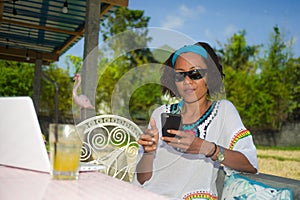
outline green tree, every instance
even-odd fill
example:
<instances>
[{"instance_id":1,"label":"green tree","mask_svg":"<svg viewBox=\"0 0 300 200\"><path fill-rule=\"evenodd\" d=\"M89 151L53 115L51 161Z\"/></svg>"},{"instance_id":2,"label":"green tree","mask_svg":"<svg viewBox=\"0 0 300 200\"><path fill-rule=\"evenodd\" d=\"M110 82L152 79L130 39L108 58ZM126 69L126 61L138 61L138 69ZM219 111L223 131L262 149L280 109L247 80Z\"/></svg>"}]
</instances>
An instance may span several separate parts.
<instances>
[{"instance_id":1,"label":"green tree","mask_svg":"<svg viewBox=\"0 0 300 200\"><path fill-rule=\"evenodd\" d=\"M257 87L257 69L258 67L256 63L257 56L259 52L259 45L252 46L248 46L245 37L246 31L241 31L235 34L228 40L228 44L224 44L224 47L217 51L222 55L220 55L224 69L225 75L225 79L224 83L226 91L226 98L234 103L242 118L246 126L249 127L258 126L259 122L258 118L253 117L253 113L255 113L257 109L254 103L256 99L260 92Z\"/></svg>"},{"instance_id":2,"label":"green tree","mask_svg":"<svg viewBox=\"0 0 300 200\"><path fill-rule=\"evenodd\" d=\"M67 66L67 70L70 71L72 69L74 69L74 72L75 74L79 72L82 66L83 62L83 58L76 56L68 54L65 59L65 62Z\"/></svg>"},{"instance_id":3,"label":"green tree","mask_svg":"<svg viewBox=\"0 0 300 200\"><path fill-rule=\"evenodd\" d=\"M224 48L219 51L222 55L222 62L225 66L229 66L234 69L239 70L253 70L249 64L247 63L252 60L253 60L259 51L259 47L262 45L248 46L247 44L245 36L247 31L243 30L242 30L230 37L228 41L228 44L224 44ZM220 41L219 44L221 44Z\"/></svg>"},{"instance_id":4,"label":"green tree","mask_svg":"<svg viewBox=\"0 0 300 200\"><path fill-rule=\"evenodd\" d=\"M23 63L14 61L10 61L0 60L0 96L31 96L32 98L33 92L33 85L32 85L34 74L34 68L33 64Z\"/></svg>"},{"instance_id":5,"label":"green tree","mask_svg":"<svg viewBox=\"0 0 300 200\"><path fill-rule=\"evenodd\" d=\"M287 67L285 71L284 80L287 83L288 87L287 89L290 91L291 96L288 98L290 102L289 106L288 115L288 120L291 121L299 121L300 119L300 57L296 58L293 58L289 59L287 63Z\"/></svg>"},{"instance_id":6,"label":"green tree","mask_svg":"<svg viewBox=\"0 0 300 200\"><path fill-rule=\"evenodd\" d=\"M134 119L143 114L140 113L147 113L148 109L154 104L156 104L161 95L160 86L156 84L150 83L151 87L145 79L141 80L141 77L149 77L149 72L153 72L150 77L156 76L156 79L159 79L158 68L154 69L146 65L150 63L156 62L153 58L151 51L147 47L147 43L152 39L147 36L148 32L147 27L150 18L143 16L145 11L135 10L131 10L121 7L116 10L107 20L103 22L101 30L103 34L104 42L107 43L108 49L113 52L113 59L103 58L105 59L100 59L99 70L100 78L98 84L96 101L97 105L100 105L100 112L108 113L113 112L120 115L126 115L126 110L130 110L131 116ZM116 110L109 110L113 107L112 103L119 104ZM100 49L100 56L106 55L105 49ZM143 91L136 95L135 90ZM113 97L114 93L118 97ZM148 70L139 70L143 68Z\"/></svg>"},{"instance_id":7,"label":"green tree","mask_svg":"<svg viewBox=\"0 0 300 200\"><path fill-rule=\"evenodd\" d=\"M291 68L293 68L293 72L298 71L295 69L297 65L289 64L289 60L291 59L291 55L288 47L278 27L274 27L274 33L271 34L270 42L265 58L261 59L261 68L259 88L260 91L265 94L263 101L268 103L263 105L267 109L263 116L261 120L265 123L265 128L275 129L279 129L284 121L286 121L290 112L295 109L295 103L293 100L293 89L295 86L296 77L290 73Z\"/></svg>"},{"instance_id":8,"label":"green tree","mask_svg":"<svg viewBox=\"0 0 300 200\"><path fill-rule=\"evenodd\" d=\"M67 118L72 118L72 96L73 82L69 75L69 71L58 67L56 64L52 64L49 66L43 66L43 73L47 75L52 80L57 83L58 87L58 99L59 117L60 119ZM40 115L47 116L55 116L55 88L53 84L49 81L43 77L41 84L40 111L39 109Z\"/></svg>"},{"instance_id":9,"label":"green tree","mask_svg":"<svg viewBox=\"0 0 300 200\"><path fill-rule=\"evenodd\" d=\"M283 36L280 32L278 27L274 27L274 33L271 34L270 43L266 50L265 54L262 58L258 57L260 44L251 47L247 46L244 31L239 34L235 34L229 39L229 43L224 45L225 48L220 51L224 66L225 76L225 85L227 98L233 102L237 108L246 126L252 129L261 129L278 130L284 122L288 120L288 117L295 119L299 118L299 59L292 59L289 43L285 41Z\"/></svg>"},{"instance_id":10,"label":"green tree","mask_svg":"<svg viewBox=\"0 0 300 200\"><path fill-rule=\"evenodd\" d=\"M0 96L33 96L33 88L34 68L34 64L12 61L8 61L0 60ZM72 82L68 74L68 70L61 69L57 65L51 64L49 67L43 66L42 71L47 75L54 81L58 83L59 89L59 111L61 118L71 115L72 101L71 93L72 89ZM55 90L53 85L48 81L44 78L42 78L41 85L41 91L39 112L38 115L54 116L55 107L54 104L54 100Z\"/></svg>"}]
</instances>

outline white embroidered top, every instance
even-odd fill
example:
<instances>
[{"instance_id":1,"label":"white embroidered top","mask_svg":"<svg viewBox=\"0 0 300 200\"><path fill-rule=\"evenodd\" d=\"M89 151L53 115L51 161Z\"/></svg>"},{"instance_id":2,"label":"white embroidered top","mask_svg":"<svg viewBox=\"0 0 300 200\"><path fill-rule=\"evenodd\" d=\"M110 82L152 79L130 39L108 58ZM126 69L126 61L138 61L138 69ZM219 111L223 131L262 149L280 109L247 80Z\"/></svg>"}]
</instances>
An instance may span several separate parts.
<instances>
[{"instance_id":1,"label":"white embroidered top","mask_svg":"<svg viewBox=\"0 0 300 200\"><path fill-rule=\"evenodd\" d=\"M153 173L151 179L146 181L142 186L137 180L135 175L132 183L146 189L165 196L171 199L218 199L216 184L217 175L220 164L215 162L201 154L185 154L173 148L163 141L159 140L157 149L153 165ZM245 128L235 107L229 100L215 101L201 118L193 124L183 125L183 130L193 131L196 136L215 143L229 149L236 150L244 154L252 165L257 169L258 165L257 160L256 151L250 131ZM152 113L152 117L154 118L161 138L161 113L166 112L179 113L182 102L177 105L164 105L158 108ZM140 146L138 162L143 154L143 148ZM225 167L226 174L230 174L233 170Z\"/></svg>"}]
</instances>

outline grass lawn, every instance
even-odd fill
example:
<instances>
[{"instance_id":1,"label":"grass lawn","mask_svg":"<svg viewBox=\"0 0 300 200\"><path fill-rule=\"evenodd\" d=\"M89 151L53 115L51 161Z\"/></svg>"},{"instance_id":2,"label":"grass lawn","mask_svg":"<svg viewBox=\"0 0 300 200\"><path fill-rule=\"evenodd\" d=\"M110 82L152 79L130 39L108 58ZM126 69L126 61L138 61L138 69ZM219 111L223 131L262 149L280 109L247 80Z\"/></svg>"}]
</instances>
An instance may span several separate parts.
<instances>
[{"instance_id":1,"label":"grass lawn","mask_svg":"<svg viewBox=\"0 0 300 200\"><path fill-rule=\"evenodd\" d=\"M267 147L257 147L257 152L259 168L259 172L262 173L289 178L293 179L300 180L300 147L292 148Z\"/></svg>"}]
</instances>

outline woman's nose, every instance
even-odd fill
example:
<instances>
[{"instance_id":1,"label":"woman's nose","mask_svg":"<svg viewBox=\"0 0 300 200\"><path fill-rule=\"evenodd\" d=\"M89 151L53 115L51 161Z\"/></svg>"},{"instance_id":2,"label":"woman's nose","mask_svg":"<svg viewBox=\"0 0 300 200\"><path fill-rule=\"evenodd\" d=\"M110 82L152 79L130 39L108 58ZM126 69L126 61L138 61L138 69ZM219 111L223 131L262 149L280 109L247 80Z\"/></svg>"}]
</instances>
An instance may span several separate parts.
<instances>
[{"instance_id":1,"label":"woman's nose","mask_svg":"<svg viewBox=\"0 0 300 200\"><path fill-rule=\"evenodd\" d=\"M192 80L190 78L188 75L184 75L184 81L183 79L184 84L190 84Z\"/></svg>"}]
</instances>

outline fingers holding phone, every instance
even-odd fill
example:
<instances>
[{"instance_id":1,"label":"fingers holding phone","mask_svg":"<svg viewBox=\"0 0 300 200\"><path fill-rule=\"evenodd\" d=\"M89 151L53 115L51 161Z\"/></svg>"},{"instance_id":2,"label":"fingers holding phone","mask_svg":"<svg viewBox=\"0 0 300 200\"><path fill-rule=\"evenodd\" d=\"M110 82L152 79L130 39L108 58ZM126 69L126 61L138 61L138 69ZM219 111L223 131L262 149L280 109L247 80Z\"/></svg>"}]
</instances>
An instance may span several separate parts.
<instances>
[{"instance_id":1,"label":"fingers holding phone","mask_svg":"<svg viewBox=\"0 0 300 200\"><path fill-rule=\"evenodd\" d=\"M186 153L194 153L194 146L192 145L196 140L196 139L195 135L191 134L190 133L178 130L174 130L172 129L167 131L169 132L168 133L176 136L174 137L163 137L162 139L166 142L171 146Z\"/></svg>"},{"instance_id":2,"label":"fingers holding phone","mask_svg":"<svg viewBox=\"0 0 300 200\"><path fill-rule=\"evenodd\" d=\"M144 134L141 135L138 141L138 144L142 145L144 149L144 151L148 153L153 152L156 150L157 145L159 136L157 126L156 128L156 123L154 119L152 117L150 120L150 129L146 129L144 133Z\"/></svg>"},{"instance_id":3,"label":"fingers holding phone","mask_svg":"<svg viewBox=\"0 0 300 200\"><path fill-rule=\"evenodd\" d=\"M193 144L195 144L195 135L182 131L182 123L181 114L163 113L161 114L162 126L162 140L163 140L173 147L181 150L188 153L194 152L194 148ZM197 147L199 146L197 143Z\"/></svg>"}]
</instances>

